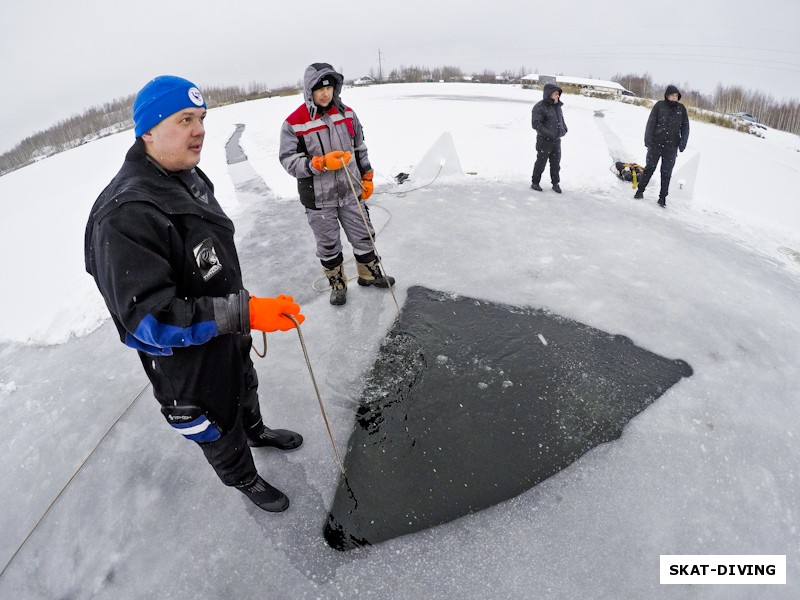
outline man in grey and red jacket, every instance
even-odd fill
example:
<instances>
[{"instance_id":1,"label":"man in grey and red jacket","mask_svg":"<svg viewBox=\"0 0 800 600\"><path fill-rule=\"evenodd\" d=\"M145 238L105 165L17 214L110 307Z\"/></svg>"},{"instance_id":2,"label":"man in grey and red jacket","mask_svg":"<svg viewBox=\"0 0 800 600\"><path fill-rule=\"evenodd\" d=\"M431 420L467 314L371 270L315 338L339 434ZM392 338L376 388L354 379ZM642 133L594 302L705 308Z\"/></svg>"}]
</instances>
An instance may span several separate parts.
<instances>
[{"instance_id":1,"label":"man in grey and red jacket","mask_svg":"<svg viewBox=\"0 0 800 600\"><path fill-rule=\"evenodd\" d=\"M213 184L197 166L204 141L206 104L199 89L186 79L162 75L150 81L137 95L133 108L136 139L118 173L99 196L90 213L85 232L85 263L104 299L123 344L137 351L165 419L185 438L197 443L223 483L237 488L262 509L279 513L287 508L290 500L258 475L249 446L271 446L286 450L302 445L302 435L288 430L267 428L262 421L257 392L258 378L249 354L252 328L263 331L289 330L295 326L288 313L301 322L305 319L291 297L259 298L250 295L244 287L234 236L234 226L215 198Z\"/></svg>"},{"instance_id":2,"label":"man in grey and red jacket","mask_svg":"<svg viewBox=\"0 0 800 600\"><path fill-rule=\"evenodd\" d=\"M537 191L542 191L540 181L548 160L550 164L550 177L553 191L561 194L560 181L561 139L567 132L567 127L564 120L562 109L563 103L559 100L563 90L555 84L546 83L543 90L543 99L532 108L532 127L537 133L536 147L537 155L533 171L531 188Z\"/></svg>"},{"instance_id":3,"label":"man in grey and red jacket","mask_svg":"<svg viewBox=\"0 0 800 600\"><path fill-rule=\"evenodd\" d=\"M304 75L304 102L286 120L281 127L279 158L286 171L297 179L299 196L316 241L316 252L331 287L330 304L345 305L347 284L344 274L340 226L344 229L355 255L359 285L387 288L394 284L394 278L384 275L370 238L374 233L366 202L374 190L373 175L361 124L355 112L343 103L340 97L344 78L327 63L314 63L307 68ZM361 212L357 202L362 202Z\"/></svg>"},{"instance_id":4,"label":"man in grey and red jacket","mask_svg":"<svg viewBox=\"0 0 800 600\"><path fill-rule=\"evenodd\" d=\"M644 139L647 148L646 165L634 198L641 199L660 159L661 162L661 179L658 203L661 207L665 207L673 168L675 164L678 151L683 152L687 145L689 133L689 120L685 106L679 102L681 95L677 87L670 85L666 88L664 99L656 103L651 111L646 127Z\"/></svg>"}]
</instances>

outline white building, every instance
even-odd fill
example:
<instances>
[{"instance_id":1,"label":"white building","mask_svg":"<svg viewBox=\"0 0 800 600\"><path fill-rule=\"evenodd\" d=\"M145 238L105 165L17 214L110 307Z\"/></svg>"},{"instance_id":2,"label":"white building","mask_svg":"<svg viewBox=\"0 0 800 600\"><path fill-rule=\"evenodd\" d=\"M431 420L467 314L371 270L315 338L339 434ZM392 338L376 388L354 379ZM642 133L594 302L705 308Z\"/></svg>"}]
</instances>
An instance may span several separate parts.
<instances>
[{"instance_id":1,"label":"white building","mask_svg":"<svg viewBox=\"0 0 800 600\"><path fill-rule=\"evenodd\" d=\"M554 82L561 85L566 85L575 86L580 88L619 95L635 95L620 84L616 82L603 80L575 77L559 75L555 76L542 75L538 74L529 74L520 79L525 83L530 83L534 84L543 83Z\"/></svg>"}]
</instances>

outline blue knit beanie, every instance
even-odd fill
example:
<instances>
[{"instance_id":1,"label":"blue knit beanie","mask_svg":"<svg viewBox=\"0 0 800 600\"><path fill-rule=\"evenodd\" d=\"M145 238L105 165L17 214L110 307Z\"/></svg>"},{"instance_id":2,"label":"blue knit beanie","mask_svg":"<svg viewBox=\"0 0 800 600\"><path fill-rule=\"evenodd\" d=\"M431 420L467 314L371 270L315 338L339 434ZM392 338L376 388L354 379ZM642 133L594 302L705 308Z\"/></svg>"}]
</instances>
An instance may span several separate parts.
<instances>
[{"instance_id":1,"label":"blue knit beanie","mask_svg":"<svg viewBox=\"0 0 800 600\"><path fill-rule=\"evenodd\" d=\"M133 118L135 126L135 137L139 137L169 116L185 108L206 108L206 103L200 91L191 81L175 76L159 76L147 83L138 93L133 105Z\"/></svg>"}]
</instances>

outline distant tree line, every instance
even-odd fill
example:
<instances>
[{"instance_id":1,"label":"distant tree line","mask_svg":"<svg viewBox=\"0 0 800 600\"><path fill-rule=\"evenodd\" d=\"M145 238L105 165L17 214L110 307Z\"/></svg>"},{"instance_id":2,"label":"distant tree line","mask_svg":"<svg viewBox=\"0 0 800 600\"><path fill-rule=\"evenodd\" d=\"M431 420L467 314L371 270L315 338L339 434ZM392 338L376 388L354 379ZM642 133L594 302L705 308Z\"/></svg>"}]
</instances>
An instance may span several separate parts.
<instances>
[{"instance_id":1,"label":"distant tree line","mask_svg":"<svg viewBox=\"0 0 800 600\"><path fill-rule=\"evenodd\" d=\"M74 115L58 122L46 130L37 132L18 143L14 148L0 156L0 176L4 174L56 153L76 147L91 140L133 127L130 109L135 96L128 96L97 106L91 107L79 115Z\"/></svg>"},{"instance_id":2,"label":"distant tree line","mask_svg":"<svg viewBox=\"0 0 800 600\"><path fill-rule=\"evenodd\" d=\"M13 148L0 156L0 176L44 158L81 145L98 138L133 128L132 113L132 105L136 95L129 95L104 104L88 108L83 113L74 115L57 123L44 131L37 132L21 141ZM202 88L207 103L210 108L251 100L273 96L297 93L298 88L286 86L276 90L270 90L264 83L252 82L244 86L210 86Z\"/></svg>"},{"instance_id":3,"label":"distant tree line","mask_svg":"<svg viewBox=\"0 0 800 600\"><path fill-rule=\"evenodd\" d=\"M24 139L9 151L0 156L0 176L54 154L133 127L131 112L134 94L86 109L81 115L74 115ZM747 112L755 115L765 126L800 134L800 100L777 101L770 95L736 86L718 86L713 94L704 94L684 84L681 88L682 101L692 108L720 113ZM252 82L243 86L202 86L209 108L250 100L280 95L290 95L299 92L299 86L286 86L273 90L259 82ZM383 82L425 82L463 80L466 75L458 66L427 67L402 65L388 73ZM666 85L654 82L649 74L617 74L612 79L642 98L661 99ZM489 83L517 81L532 71L523 66L518 69L497 72L490 70L468 75L472 81ZM369 75L377 81L376 73L371 69Z\"/></svg>"},{"instance_id":4,"label":"distant tree line","mask_svg":"<svg viewBox=\"0 0 800 600\"><path fill-rule=\"evenodd\" d=\"M678 86L681 91L682 100L687 106L719 113L747 112L753 115L763 124L769 127L793 133L800 134L800 100L777 101L771 95L737 86L724 86L719 84L712 95L690 89L688 85ZM612 79L641 98L662 99L667 84L654 83L650 75L626 74L628 75L615 75Z\"/></svg>"},{"instance_id":5,"label":"distant tree line","mask_svg":"<svg viewBox=\"0 0 800 600\"><path fill-rule=\"evenodd\" d=\"M516 71L506 70L498 73L493 70L485 70L480 73L466 74L460 67L454 66L429 67L419 66L408 66L402 65L398 68L394 69L383 79L382 83L392 83L401 82L410 83L444 81L462 80L468 75L472 81L486 83L495 83L499 81L508 81L517 80L531 72L522 67ZM369 75L377 81L378 79L374 69L370 69Z\"/></svg>"}]
</instances>

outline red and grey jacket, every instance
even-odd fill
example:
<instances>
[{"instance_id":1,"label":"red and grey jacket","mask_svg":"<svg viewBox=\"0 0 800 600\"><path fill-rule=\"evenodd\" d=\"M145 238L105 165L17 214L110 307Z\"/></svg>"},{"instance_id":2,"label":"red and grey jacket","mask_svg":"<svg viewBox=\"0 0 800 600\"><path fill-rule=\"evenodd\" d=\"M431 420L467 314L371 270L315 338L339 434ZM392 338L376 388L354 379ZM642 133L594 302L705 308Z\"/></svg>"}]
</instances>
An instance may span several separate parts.
<instances>
[{"instance_id":1,"label":"red and grey jacket","mask_svg":"<svg viewBox=\"0 0 800 600\"><path fill-rule=\"evenodd\" d=\"M369 160L362 127L354 111L342 103L340 97L343 81L342 76L326 63L317 63L306 68L304 80L304 102L284 122L281 129L279 158L286 171L297 179L300 199L304 206L311 209L355 203L345 170L350 174L355 192L360 193L360 183L362 175L372 170ZM311 157L321 156L335 150L350 151L352 158L345 168L337 170L318 171L311 166ZM323 111L313 102L311 88L320 78L328 75L334 82L334 93L332 103Z\"/></svg>"}]
</instances>

